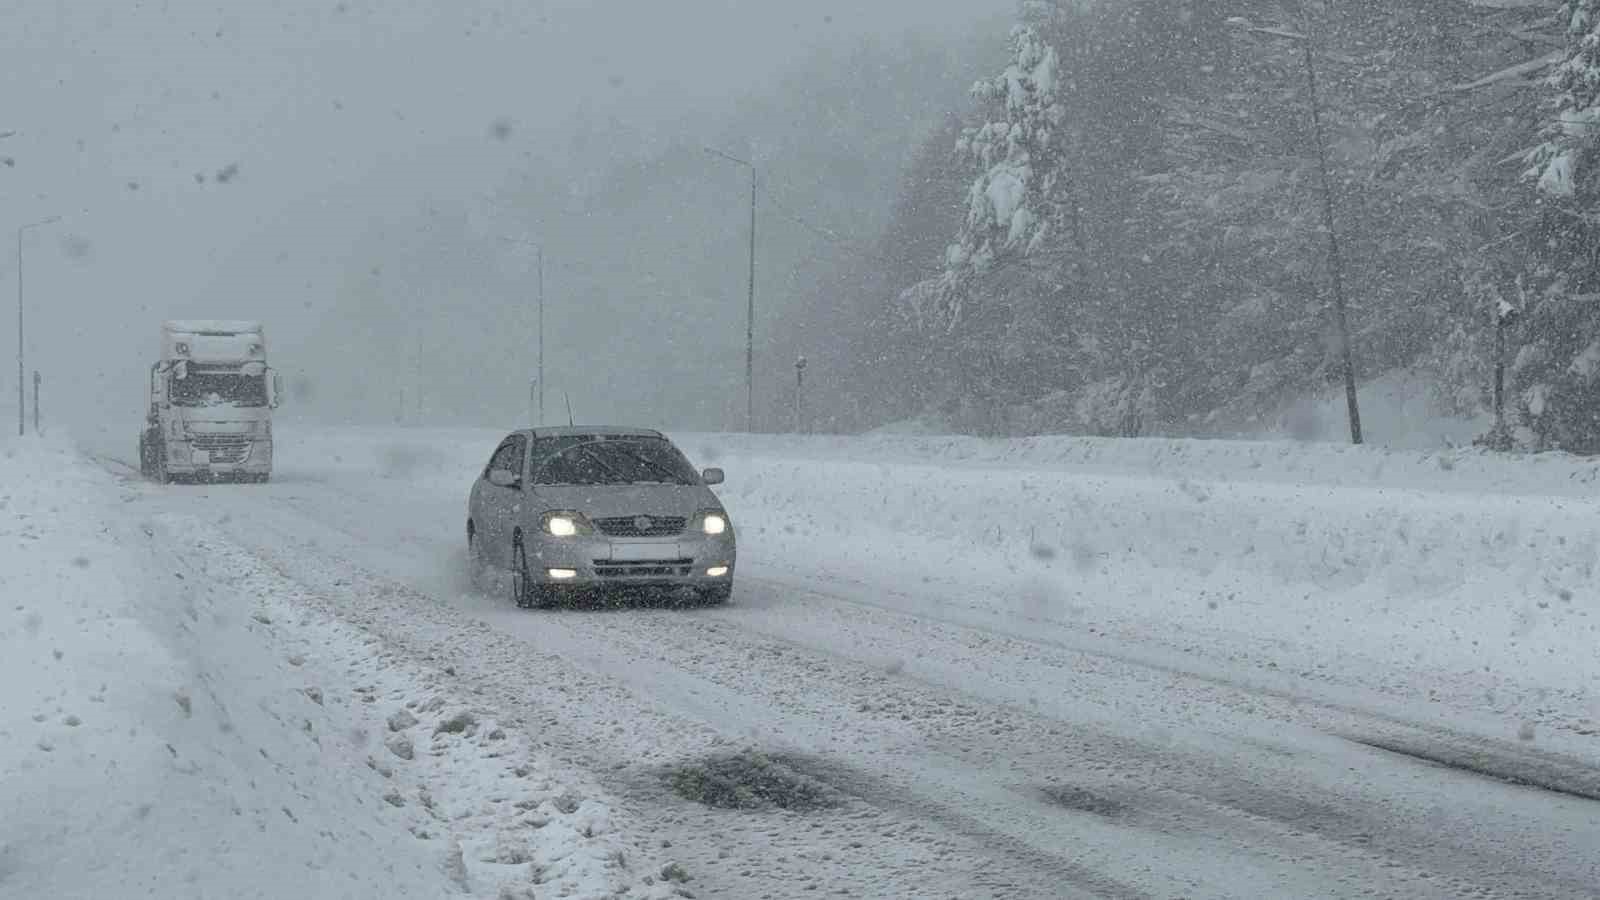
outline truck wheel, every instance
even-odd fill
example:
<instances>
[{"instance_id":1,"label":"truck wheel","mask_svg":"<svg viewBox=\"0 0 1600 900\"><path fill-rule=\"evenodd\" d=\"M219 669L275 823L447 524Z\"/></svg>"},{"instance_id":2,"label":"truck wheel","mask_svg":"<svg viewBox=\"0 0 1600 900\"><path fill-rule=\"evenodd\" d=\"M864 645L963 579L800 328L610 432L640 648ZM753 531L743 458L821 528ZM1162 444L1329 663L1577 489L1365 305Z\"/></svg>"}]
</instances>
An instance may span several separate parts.
<instances>
[{"instance_id":1,"label":"truck wheel","mask_svg":"<svg viewBox=\"0 0 1600 900\"><path fill-rule=\"evenodd\" d=\"M156 440L155 445L155 484L173 484L173 473L166 471L166 440Z\"/></svg>"}]
</instances>

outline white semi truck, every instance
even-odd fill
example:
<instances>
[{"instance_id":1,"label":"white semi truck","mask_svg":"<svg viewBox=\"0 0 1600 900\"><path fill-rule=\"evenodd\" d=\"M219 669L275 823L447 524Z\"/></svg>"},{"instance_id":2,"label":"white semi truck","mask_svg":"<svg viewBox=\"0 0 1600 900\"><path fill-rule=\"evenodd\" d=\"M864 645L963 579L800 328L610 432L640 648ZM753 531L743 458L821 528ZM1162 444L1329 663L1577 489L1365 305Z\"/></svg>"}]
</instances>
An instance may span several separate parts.
<instances>
[{"instance_id":1,"label":"white semi truck","mask_svg":"<svg viewBox=\"0 0 1600 900\"><path fill-rule=\"evenodd\" d=\"M148 421L138 440L141 470L148 477L164 483L176 480L205 480L268 481L272 468L271 411L280 404L281 379L268 365L263 328L259 322L239 321L188 320L167 322L162 325L160 357L150 370Z\"/></svg>"}]
</instances>

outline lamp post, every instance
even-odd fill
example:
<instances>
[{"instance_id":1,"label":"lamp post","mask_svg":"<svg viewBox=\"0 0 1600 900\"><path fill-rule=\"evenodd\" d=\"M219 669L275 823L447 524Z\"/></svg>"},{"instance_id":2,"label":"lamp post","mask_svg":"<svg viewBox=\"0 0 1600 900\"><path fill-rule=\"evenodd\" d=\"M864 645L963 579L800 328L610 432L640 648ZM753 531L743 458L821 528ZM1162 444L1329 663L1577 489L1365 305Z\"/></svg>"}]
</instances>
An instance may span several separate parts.
<instances>
[{"instance_id":1,"label":"lamp post","mask_svg":"<svg viewBox=\"0 0 1600 900\"><path fill-rule=\"evenodd\" d=\"M24 334L24 294L23 257L24 237L27 231L60 221L60 216L54 216L49 218L25 224L17 228L17 334L18 340L17 357L18 409L18 436L25 435L25 393Z\"/></svg>"},{"instance_id":2,"label":"lamp post","mask_svg":"<svg viewBox=\"0 0 1600 900\"><path fill-rule=\"evenodd\" d=\"M530 392L536 395L536 426L543 426L545 419L545 374L544 370L545 352L545 326L544 256L542 244L531 241L506 237L505 241L532 247L536 251L538 359L535 391Z\"/></svg>"},{"instance_id":3,"label":"lamp post","mask_svg":"<svg viewBox=\"0 0 1600 900\"><path fill-rule=\"evenodd\" d=\"M1321 183L1324 227L1327 236L1331 283L1334 296L1334 317L1340 343L1342 371L1346 394L1348 418L1352 444L1363 444L1363 435L1359 411L1352 343L1349 330L1343 275L1342 252L1335 226L1333 189L1323 124L1313 42L1309 35L1282 28L1256 27L1247 19L1236 17L1229 19L1230 23L1252 34L1259 34L1297 42L1303 50L1303 60L1309 91L1309 106Z\"/></svg>"},{"instance_id":4,"label":"lamp post","mask_svg":"<svg viewBox=\"0 0 1600 900\"><path fill-rule=\"evenodd\" d=\"M749 169L751 182L749 245L749 271L747 309L746 379L747 386L746 432L753 432L753 330L755 299L756 236L757 216L757 168L753 162L736 157L707 146L706 152Z\"/></svg>"},{"instance_id":5,"label":"lamp post","mask_svg":"<svg viewBox=\"0 0 1600 900\"><path fill-rule=\"evenodd\" d=\"M804 355L799 355L795 363L797 381L795 399L795 413L796 433L805 434L803 398L804 375L808 362Z\"/></svg>"}]
</instances>

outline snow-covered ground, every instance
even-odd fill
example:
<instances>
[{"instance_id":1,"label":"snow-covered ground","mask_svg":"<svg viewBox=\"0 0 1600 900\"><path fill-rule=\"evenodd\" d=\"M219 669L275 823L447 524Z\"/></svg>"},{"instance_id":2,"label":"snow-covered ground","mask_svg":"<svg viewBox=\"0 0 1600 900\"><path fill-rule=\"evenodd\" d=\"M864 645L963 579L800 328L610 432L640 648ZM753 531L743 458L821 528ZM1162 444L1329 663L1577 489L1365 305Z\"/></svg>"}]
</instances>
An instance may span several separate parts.
<instances>
[{"instance_id":1,"label":"snow-covered ground","mask_svg":"<svg viewBox=\"0 0 1600 900\"><path fill-rule=\"evenodd\" d=\"M1511 457L1265 442L678 436L696 462L728 469L723 495L741 532L739 590L728 608L515 611L495 586L470 583L461 550L466 489L501 434L484 430L280 428L274 485L164 488L112 478L55 445L14 445L0 493L31 516L4 539L22 574L7 572L4 677L5 761L93 783L93 807L29 780L30 803L87 842L33 840L38 829L0 818L0 888L43 897L61 872L42 847L110 860L92 829L119 821L96 810L163 801L120 797L160 778L236 800L243 821L289 835L275 856L203 836L232 833L203 819L229 804L201 804L148 849L150 829L114 829L123 878L187 878L176 844L206 860L200 878L283 870L302 896L363 895L382 876L424 894L456 889L455 843L475 894L547 879L536 895L682 890L699 896L1046 897L1594 896L1600 866L1600 633L1598 465L1559 456ZM807 812L706 809L667 790L663 773L746 748L773 756L838 799L833 809ZM81 680L128 693L107 733L146 735L161 752L109 788L93 762L67 760L59 743L89 734L67 679L38 677L83 656ZM100 617L121 608L130 624L105 631L117 678L90 667ZM271 770L183 769L185 759L225 759ZM688 885L658 877L667 862L680 862ZM84 611L54 617L58 589ZM405 708L420 721L392 732L387 720ZM283 805L318 826L292 832ZM465 710L460 734L435 730ZM384 745L411 739L409 762ZM330 894L333 875L358 886Z\"/></svg>"},{"instance_id":2,"label":"snow-covered ground","mask_svg":"<svg viewBox=\"0 0 1600 900\"><path fill-rule=\"evenodd\" d=\"M398 657L376 638L321 614L299 588L229 542L212 521L149 508L144 487L113 476L63 443L12 439L0 449L0 808L0 895L9 898L200 897L485 897L673 895L673 886L634 872L628 861L651 859L616 832L609 801L586 774L554 766L520 728L501 721L443 672Z\"/></svg>"}]
</instances>

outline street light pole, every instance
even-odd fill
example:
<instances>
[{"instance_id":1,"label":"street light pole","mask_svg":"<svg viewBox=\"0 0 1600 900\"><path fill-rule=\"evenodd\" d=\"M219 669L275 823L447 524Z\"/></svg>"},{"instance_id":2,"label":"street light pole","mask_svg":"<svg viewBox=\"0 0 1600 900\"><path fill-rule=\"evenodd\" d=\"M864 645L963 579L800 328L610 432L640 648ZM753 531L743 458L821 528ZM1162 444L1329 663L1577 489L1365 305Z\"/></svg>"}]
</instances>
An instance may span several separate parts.
<instances>
[{"instance_id":1,"label":"street light pole","mask_svg":"<svg viewBox=\"0 0 1600 900\"><path fill-rule=\"evenodd\" d=\"M544 261L542 245L536 245L536 257L538 300L537 327L538 334L537 375L538 411L537 426L542 427L545 422L545 321Z\"/></svg>"},{"instance_id":2,"label":"street light pole","mask_svg":"<svg viewBox=\"0 0 1600 900\"><path fill-rule=\"evenodd\" d=\"M534 248L536 252L537 306L537 359L536 392L537 420L535 424L542 427L545 421L545 303L543 247L541 243L507 237L501 240Z\"/></svg>"},{"instance_id":3,"label":"street light pole","mask_svg":"<svg viewBox=\"0 0 1600 900\"><path fill-rule=\"evenodd\" d=\"M795 426L797 435L806 433L805 425L803 400L804 374L808 363L805 355L799 355L796 361L795 366L797 378L795 401Z\"/></svg>"},{"instance_id":4,"label":"street light pole","mask_svg":"<svg viewBox=\"0 0 1600 900\"><path fill-rule=\"evenodd\" d=\"M1247 19L1237 18L1229 20L1251 32L1298 42L1301 46L1309 91L1309 104L1322 191L1323 223L1327 238L1331 285L1334 297L1334 319L1340 342L1341 364L1347 404L1347 413L1352 444L1363 444L1363 433L1359 411L1352 341L1350 335L1343 272L1342 249L1335 227L1333 188L1321 110L1313 41L1309 35L1279 28L1265 28L1252 26Z\"/></svg>"},{"instance_id":5,"label":"street light pole","mask_svg":"<svg viewBox=\"0 0 1600 900\"><path fill-rule=\"evenodd\" d=\"M707 146L707 152L749 169L751 189L749 241L749 269L747 307L746 377L747 387L746 432L753 432L753 344L755 300L757 210L757 168L753 162L736 157Z\"/></svg>"},{"instance_id":6,"label":"street light pole","mask_svg":"<svg viewBox=\"0 0 1600 900\"><path fill-rule=\"evenodd\" d=\"M26 395L25 386L24 295L23 260L24 236L27 231L59 221L59 215L23 225L17 229L17 334L18 436L25 435L25 403Z\"/></svg>"}]
</instances>

